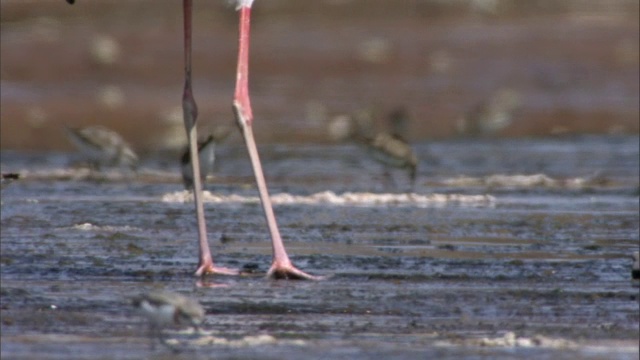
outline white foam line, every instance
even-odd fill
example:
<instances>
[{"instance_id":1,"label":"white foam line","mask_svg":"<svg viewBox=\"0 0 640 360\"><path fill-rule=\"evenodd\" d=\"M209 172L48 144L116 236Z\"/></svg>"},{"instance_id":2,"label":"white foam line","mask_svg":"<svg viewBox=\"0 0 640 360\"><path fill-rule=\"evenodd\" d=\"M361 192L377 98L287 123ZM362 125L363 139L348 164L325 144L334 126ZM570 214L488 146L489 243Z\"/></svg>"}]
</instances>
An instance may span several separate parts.
<instances>
[{"instance_id":1,"label":"white foam line","mask_svg":"<svg viewBox=\"0 0 640 360\"><path fill-rule=\"evenodd\" d=\"M89 223L83 223L81 224L77 224L70 227L75 230L86 231L102 231L115 232L119 231L124 232L137 231L141 231L141 229L129 226L102 226L96 225Z\"/></svg>"},{"instance_id":2,"label":"white foam line","mask_svg":"<svg viewBox=\"0 0 640 360\"><path fill-rule=\"evenodd\" d=\"M444 184L451 186L481 186L496 187L519 188L532 188L536 187L551 188L560 188L579 189L597 184L598 178L583 178L579 177L575 178L559 179L555 179L543 174L524 175L520 174L510 175L497 174L484 177L460 177L444 180Z\"/></svg>"},{"instance_id":3,"label":"white foam line","mask_svg":"<svg viewBox=\"0 0 640 360\"><path fill-rule=\"evenodd\" d=\"M301 205L318 205L323 204L357 206L393 205L402 206L441 206L453 204L468 206L495 206L496 198L490 195L435 194L429 194L425 195L412 193L401 194L379 193L360 193L348 192L341 194L337 194L331 191L326 191L309 195L294 195L286 193L282 193L271 196L272 203L280 205L287 204ZM233 194L229 195L223 195L213 194L208 191L204 191L204 201L210 203L258 203L260 199L256 196L245 196ZM165 194L162 198L162 202L170 202L181 203L193 201L193 196L191 192L182 191Z\"/></svg>"}]
</instances>

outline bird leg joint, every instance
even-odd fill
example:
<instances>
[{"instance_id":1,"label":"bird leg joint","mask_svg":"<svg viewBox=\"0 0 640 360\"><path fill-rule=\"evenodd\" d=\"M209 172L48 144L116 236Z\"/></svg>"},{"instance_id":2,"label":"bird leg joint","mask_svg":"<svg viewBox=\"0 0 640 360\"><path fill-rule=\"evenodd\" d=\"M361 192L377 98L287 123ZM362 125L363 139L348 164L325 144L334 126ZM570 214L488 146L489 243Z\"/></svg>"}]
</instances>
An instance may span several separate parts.
<instances>
[{"instance_id":1,"label":"bird leg joint","mask_svg":"<svg viewBox=\"0 0 640 360\"><path fill-rule=\"evenodd\" d=\"M190 131L196 124L198 113L197 105L190 90L185 88L182 104L183 109L184 123L187 133L191 132Z\"/></svg>"},{"instance_id":2,"label":"bird leg joint","mask_svg":"<svg viewBox=\"0 0 640 360\"><path fill-rule=\"evenodd\" d=\"M251 119L246 116L243 110L242 106L238 101L234 101L232 108L233 108L234 115L236 120L236 124L238 127L244 138L244 136L246 127L251 125Z\"/></svg>"}]
</instances>

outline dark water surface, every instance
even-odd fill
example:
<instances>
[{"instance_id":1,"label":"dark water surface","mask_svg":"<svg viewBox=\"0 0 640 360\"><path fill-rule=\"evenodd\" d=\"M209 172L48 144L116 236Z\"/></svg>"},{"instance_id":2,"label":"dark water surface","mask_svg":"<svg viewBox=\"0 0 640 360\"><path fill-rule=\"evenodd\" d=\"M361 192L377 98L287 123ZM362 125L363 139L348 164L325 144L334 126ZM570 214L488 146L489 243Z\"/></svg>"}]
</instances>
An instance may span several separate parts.
<instances>
[{"instance_id":1,"label":"dark water surface","mask_svg":"<svg viewBox=\"0 0 640 360\"><path fill-rule=\"evenodd\" d=\"M586 137L540 140L470 140L415 144L421 159L417 183L409 196L406 174L396 171L391 181L381 176L383 170L356 146L270 146L260 148L280 226L292 259L301 269L330 278L319 282L266 281L262 276L270 262L269 240L246 155L241 147L231 146L220 148L218 171L207 183L207 221L214 259L225 266L256 268L256 275L206 278L199 282L192 276L197 260L196 229L192 203L186 201L173 157L147 156L137 176L117 172L94 174L68 166L76 155L2 152L2 172L20 172L24 178L2 187L1 238L2 359L79 359L198 358L325 359L435 358L638 359L639 295L630 279L631 255L639 246L639 139L634 137ZM129 307L129 297L157 287L182 292L200 300L207 312L203 334L196 336L168 330L169 337L184 342L185 351L177 355L160 348L151 353L144 323Z\"/></svg>"}]
</instances>

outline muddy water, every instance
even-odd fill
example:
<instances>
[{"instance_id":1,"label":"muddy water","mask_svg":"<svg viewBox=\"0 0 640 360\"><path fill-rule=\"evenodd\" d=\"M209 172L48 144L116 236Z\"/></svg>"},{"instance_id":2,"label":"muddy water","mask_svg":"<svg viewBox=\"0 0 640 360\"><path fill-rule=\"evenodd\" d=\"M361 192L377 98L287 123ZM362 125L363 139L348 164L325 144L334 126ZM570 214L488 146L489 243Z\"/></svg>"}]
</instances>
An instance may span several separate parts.
<instances>
[{"instance_id":1,"label":"muddy water","mask_svg":"<svg viewBox=\"0 0 640 360\"><path fill-rule=\"evenodd\" d=\"M270 246L244 149L231 145L219 149L220 166L207 183L207 223L215 260L224 265L252 271L246 276L194 279L197 249L193 206L182 188L174 158L147 156L137 176L113 171L98 175L68 166L77 155L2 152L2 172L19 171L24 179L3 186L1 222L2 359L264 358L268 359L556 358L629 359L638 358L639 295L630 278L631 252L639 246L638 137L582 137L551 140L449 141L415 144L421 160L417 183L411 189L403 172L394 171L390 178L382 176L383 169L356 146L268 146L261 149L281 229L295 264L311 273L329 277L321 282L268 281L262 277L270 262ZM201 335L167 329L169 341L179 342L183 351L177 355L161 347L151 352L144 322L129 307L130 296L157 287L182 292L200 300L208 312Z\"/></svg>"}]
</instances>

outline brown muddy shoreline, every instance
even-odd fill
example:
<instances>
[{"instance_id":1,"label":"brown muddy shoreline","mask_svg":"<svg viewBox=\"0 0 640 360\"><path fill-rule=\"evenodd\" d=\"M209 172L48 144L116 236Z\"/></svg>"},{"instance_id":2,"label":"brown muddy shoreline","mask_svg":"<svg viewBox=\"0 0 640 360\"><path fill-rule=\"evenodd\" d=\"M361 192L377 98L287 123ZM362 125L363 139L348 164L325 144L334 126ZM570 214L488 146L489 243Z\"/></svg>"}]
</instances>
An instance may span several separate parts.
<instances>
[{"instance_id":1,"label":"brown muddy shoreline","mask_svg":"<svg viewBox=\"0 0 640 360\"><path fill-rule=\"evenodd\" d=\"M293 1L266 1L255 4L251 60L251 89L259 143L327 142L327 119L334 114L372 106L377 110L377 126L383 127L384 113L398 106L405 106L413 119L408 129L412 141L462 136L535 137L591 133L638 134L639 65L638 4L633 1L608 1L606 6L596 2L504 1L494 2L458 2L448 6L435 1L320 1L304 6ZM1 14L2 38L0 72L2 80L1 139L2 149L31 150L71 150L61 126L106 125L121 133L139 151L157 151L184 143L180 107L182 81L181 5L174 1L141 1L122 3L111 1L79 2L72 7L61 1L45 0L37 2L3 1ZM232 93L237 33L234 11L217 2L196 2L194 53L195 89L203 132L231 121L230 101ZM521 104L505 124L486 130L472 118L478 104L487 104L502 89L517 95ZM460 129L463 117L471 117L465 131Z\"/></svg>"}]
</instances>

